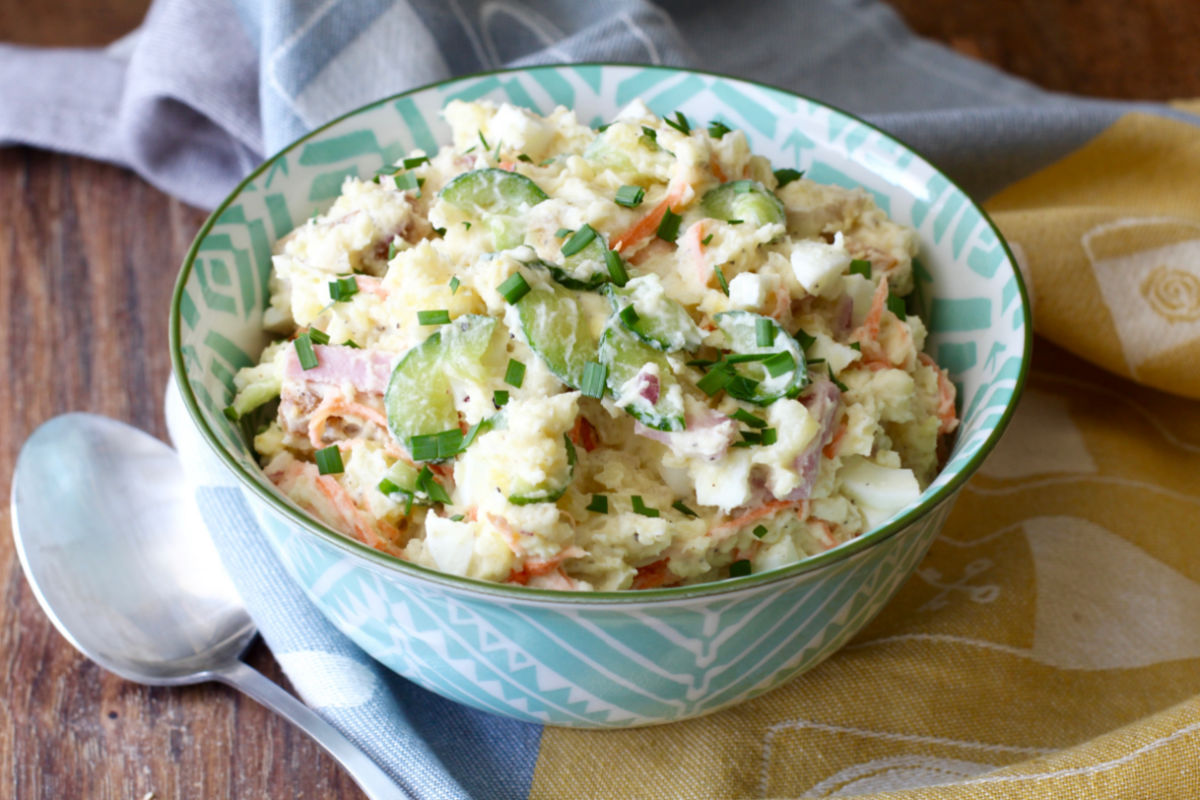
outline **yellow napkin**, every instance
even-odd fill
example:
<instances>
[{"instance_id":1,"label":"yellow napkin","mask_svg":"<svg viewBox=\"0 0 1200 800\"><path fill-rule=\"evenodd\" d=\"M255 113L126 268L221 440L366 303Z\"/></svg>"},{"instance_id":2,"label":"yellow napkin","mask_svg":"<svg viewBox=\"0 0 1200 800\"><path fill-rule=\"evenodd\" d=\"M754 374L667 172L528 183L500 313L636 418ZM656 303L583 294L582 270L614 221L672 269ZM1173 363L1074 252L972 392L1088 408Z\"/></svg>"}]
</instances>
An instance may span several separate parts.
<instances>
[{"instance_id":1,"label":"yellow napkin","mask_svg":"<svg viewBox=\"0 0 1200 800\"><path fill-rule=\"evenodd\" d=\"M842 652L780 689L724 713L659 728L601 733L546 728L529 797L534 798L745 798L754 797L987 798L1200 798L1200 402L1200 365L1200 130L1183 122L1131 113L1073 154L1001 192L986 204L1011 243L1029 283L1039 337L1023 400L1007 435L965 490L925 561L889 607Z\"/></svg>"}]
</instances>

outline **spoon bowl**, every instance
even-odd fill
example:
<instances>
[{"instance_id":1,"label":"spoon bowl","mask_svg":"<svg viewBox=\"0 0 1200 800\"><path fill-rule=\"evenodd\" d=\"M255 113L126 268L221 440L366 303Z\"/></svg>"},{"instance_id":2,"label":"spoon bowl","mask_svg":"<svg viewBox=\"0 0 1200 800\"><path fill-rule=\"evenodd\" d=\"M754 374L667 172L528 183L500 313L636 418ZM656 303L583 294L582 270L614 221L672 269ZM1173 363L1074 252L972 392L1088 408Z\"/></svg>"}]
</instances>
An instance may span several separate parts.
<instances>
[{"instance_id":1,"label":"spoon bowl","mask_svg":"<svg viewBox=\"0 0 1200 800\"><path fill-rule=\"evenodd\" d=\"M236 659L257 632L226 574L192 504L178 456L165 444L121 422L90 414L70 414L50 420L27 440L18 461L12 487L13 527L18 556L38 600L57 629L80 651L108 670L130 680L153 685L177 685L212 680L212 665Z\"/></svg>"},{"instance_id":2,"label":"spoon bowl","mask_svg":"<svg viewBox=\"0 0 1200 800\"><path fill-rule=\"evenodd\" d=\"M120 422L91 414L75 413L51 419L29 437L18 458L12 484L12 527L18 557L35 597L59 632L75 647L104 668L128 680L153 685L179 685L215 680L234 686L303 729L343 765L370 799L406 796L392 779L347 737L298 700L238 659L257 632L203 527L175 452L155 438Z\"/></svg>"}]
</instances>

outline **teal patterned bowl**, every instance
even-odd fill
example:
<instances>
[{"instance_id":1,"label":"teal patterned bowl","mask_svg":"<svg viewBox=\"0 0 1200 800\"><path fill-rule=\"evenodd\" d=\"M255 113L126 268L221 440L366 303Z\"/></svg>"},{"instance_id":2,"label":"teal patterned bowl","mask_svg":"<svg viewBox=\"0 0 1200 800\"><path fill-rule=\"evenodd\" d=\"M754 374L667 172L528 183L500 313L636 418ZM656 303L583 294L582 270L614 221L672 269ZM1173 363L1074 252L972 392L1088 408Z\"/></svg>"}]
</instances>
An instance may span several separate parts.
<instances>
[{"instance_id":1,"label":"teal patterned bowl","mask_svg":"<svg viewBox=\"0 0 1200 800\"><path fill-rule=\"evenodd\" d=\"M879 611L918 564L943 523L956 493L998 440L1015 406L1028 364L1032 330L1025 293L1011 255L991 222L965 194L918 155L873 127L831 107L773 88L717 75L660 67L586 64L519 69L460 78L381 100L330 123L276 154L246 179L206 222L182 267L171 311L171 351L181 394L195 424L238 481L287 571L335 626L388 668L439 694L498 714L554 725L597 728L656 724L706 714L761 694L829 657ZM579 594L473 581L405 563L341 536L284 499L258 469L253 453L221 411L230 402L233 372L251 362L266 342L261 327L273 242L335 198L345 175L368 175L417 146L433 152L450 134L438 111L453 98L505 100L546 114L558 104L575 109L581 120L598 125L639 96L660 116L680 109L694 121L721 120L746 132L754 151L820 182L865 187L889 215L918 229L922 245L917 281L934 357L949 370L961 396L962 428L945 469L916 503L883 527L809 560L760 574L702 585L635 592Z\"/></svg>"}]
</instances>

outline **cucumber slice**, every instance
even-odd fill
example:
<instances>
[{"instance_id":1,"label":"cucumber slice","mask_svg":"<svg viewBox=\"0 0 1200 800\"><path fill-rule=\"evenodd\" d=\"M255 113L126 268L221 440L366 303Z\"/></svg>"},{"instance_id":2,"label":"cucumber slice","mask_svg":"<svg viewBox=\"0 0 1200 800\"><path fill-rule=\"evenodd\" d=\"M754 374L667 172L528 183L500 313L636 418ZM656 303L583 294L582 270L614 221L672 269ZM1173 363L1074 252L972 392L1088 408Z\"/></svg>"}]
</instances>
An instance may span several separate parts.
<instances>
[{"instance_id":1,"label":"cucumber slice","mask_svg":"<svg viewBox=\"0 0 1200 800\"><path fill-rule=\"evenodd\" d=\"M796 340L790 336L773 319L745 311L730 311L716 314L714 319L719 329L725 334L732 359L726 362L737 375L749 380L731 382L724 388L730 396L759 405L768 405L778 399L797 395L808 383L807 367L803 351ZM759 346L758 339L760 325L768 326L773 340L769 346ZM741 360L746 356L762 357L757 360ZM786 354L792 359L789 367L786 357L779 354Z\"/></svg>"},{"instance_id":2,"label":"cucumber slice","mask_svg":"<svg viewBox=\"0 0 1200 800\"><path fill-rule=\"evenodd\" d=\"M618 405L648 427L669 432L685 430L685 415L682 390L664 353L640 340L620 324L610 323L602 336L598 354L600 361L608 367L607 384ZM639 383L633 382L641 376Z\"/></svg>"},{"instance_id":3,"label":"cucumber slice","mask_svg":"<svg viewBox=\"0 0 1200 800\"><path fill-rule=\"evenodd\" d=\"M502 354L502 337L495 336L498 320L489 316L465 315L446 325L406 353L394 370L385 394L385 405L389 429L395 439L411 450L413 436L437 433L459 427L459 419L451 388L451 379L455 377L480 383L490 374L498 371L497 362Z\"/></svg>"},{"instance_id":4,"label":"cucumber slice","mask_svg":"<svg viewBox=\"0 0 1200 800\"><path fill-rule=\"evenodd\" d=\"M529 178L518 173L496 168L486 168L462 174L453 179L441 191L441 198L485 224L492 237L494 250L499 251L519 246L524 242L524 227L520 220L521 215L528 212L529 208L547 199L548 195Z\"/></svg>"},{"instance_id":5,"label":"cucumber slice","mask_svg":"<svg viewBox=\"0 0 1200 800\"><path fill-rule=\"evenodd\" d=\"M555 281L567 288L582 291L593 291L611 280L606 261L608 248L601 234L597 234L585 247L564 259L562 267L546 264L551 275Z\"/></svg>"},{"instance_id":6,"label":"cucumber slice","mask_svg":"<svg viewBox=\"0 0 1200 800\"><path fill-rule=\"evenodd\" d=\"M563 439L566 451L567 461L567 470L565 479L560 478L556 480L549 478L537 484L523 485L518 482L507 500L514 505L523 505L537 503L557 501L565 492L573 478L573 474L577 459L577 453L570 439L564 434Z\"/></svg>"},{"instance_id":7,"label":"cucumber slice","mask_svg":"<svg viewBox=\"0 0 1200 800\"><path fill-rule=\"evenodd\" d=\"M701 209L709 217L728 221L739 220L756 228L765 225L775 223L784 224L786 217L784 208L780 200L759 182L750 180L739 180L723 184L705 193L701 200Z\"/></svg>"},{"instance_id":8,"label":"cucumber slice","mask_svg":"<svg viewBox=\"0 0 1200 800\"><path fill-rule=\"evenodd\" d=\"M604 287L604 291L620 324L636 336L639 340L659 350L670 352L698 347L704 337L688 312L680 303L667 296L656 274L631 279L624 288L609 284ZM633 314L626 312L622 315L625 308L633 308Z\"/></svg>"},{"instance_id":9,"label":"cucumber slice","mask_svg":"<svg viewBox=\"0 0 1200 800\"><path fill-rule=\"evenodd\" d=\"M585 364L596 359L597 347L584 311L569 291L550 285L536 285L515 304L523 333L530 346L552 373L570 387L577 389L581 387Z\"/></svg>"},{"instance_id":10,"label":"cucumber slice","mask_svg":"<svg viewBox=\"0 0 1200 800\"><path fill-rule=\"evenodd\" d=\"M441 191L441 197L447 202L467 212L478 216L489 215L517 216L537 204L548 199L548 195L529 178L518 173L496 168L486 168L462 174L453 179Z\"/></svg>"}]
</instances>

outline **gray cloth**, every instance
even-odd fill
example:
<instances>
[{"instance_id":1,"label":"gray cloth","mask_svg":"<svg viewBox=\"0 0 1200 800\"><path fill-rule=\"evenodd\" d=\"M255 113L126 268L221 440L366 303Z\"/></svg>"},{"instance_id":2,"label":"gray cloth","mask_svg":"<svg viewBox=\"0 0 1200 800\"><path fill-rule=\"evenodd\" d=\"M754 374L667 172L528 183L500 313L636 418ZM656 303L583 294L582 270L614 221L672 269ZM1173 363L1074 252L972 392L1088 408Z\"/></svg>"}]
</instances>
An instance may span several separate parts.
<instances>
[{"instance_id":1,"label":"gray cloth","mask_svg":"<svg viewBox=\"0 0 1200 800\"><path fill-rule=\"evenodd\" d=\"M375 98L455 75L505 66L568 61L609 60L694 66L770 83L868 116L947 169L972 193L987 193L1075 147L1120 114L1122 105L1069 101L914 36L890 8L874 0L754 0L738 3L668 0L658 7L642 0L602 0L584 5L565 0L527 0L503 4L478 0L285 0L235 0L236 12L199 0L157 0L139 31L106 50L45 50L0 44L0 142L56 149L128 166L165 191L201 207L212 207L266 154L275 151L308 129Z\"/></svg>"}]
</instances>

